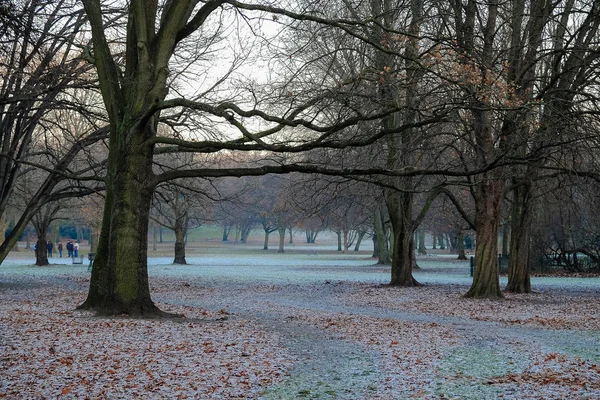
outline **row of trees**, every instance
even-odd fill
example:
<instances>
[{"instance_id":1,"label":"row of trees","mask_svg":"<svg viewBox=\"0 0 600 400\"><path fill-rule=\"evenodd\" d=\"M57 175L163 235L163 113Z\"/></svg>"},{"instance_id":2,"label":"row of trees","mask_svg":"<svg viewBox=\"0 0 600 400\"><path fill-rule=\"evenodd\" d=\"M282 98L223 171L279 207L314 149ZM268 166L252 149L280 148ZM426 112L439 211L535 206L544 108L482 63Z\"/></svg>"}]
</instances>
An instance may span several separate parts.
<instances>
[{"instance_id":1,"label":"row of trees","mask_svg":"<svg viewBox=\"0 0 600 400\"><path fill-rule=\"evenodd\" d=\"M152 204L159 208L171 204L182 205L181 222L193 206L183 190L198 191L197 181L211 185L218 178L298 172L332 177L314 185L346 187L324 202L319 190L297 192L302 205L351 204L335 219L343 232L346 218L362 214L364 201L347 203L356 196L368 197L380 256L385 259L385 243L389 243L392 285L418 285L412 274L415 229L426 221L429 210L441 201L452 203L461 220L459 231L470 228L477 232L475 276L467 297L500 297L497 236L500 222L509 219L511 227L509 291L530 292L529 273L534 222L541 218L538 204L562 206L559 199L572 189L580 213L562 212L563 222L592 209L599 175L596 161L600 0L520 0L479 2L472 0L384 0L279 3L208 0L129 1L121 6L99 0L1 2L3 24L0 32L2 57L0 180L0 215L12 200L23 212L0 249L2 260L35 214L59 200L96 194L104 199L97 255L86 302L81 306L105 313L162 314L151 301L147 272L147 236ZM35 176L36 190L15 201L17 181ZM573 241L584 233L557 232L550 247L561 239ZM272 201L263 207L282 211L288 208L281 196ZM265 232L282 224L264 219ZM585 240L591 241L596 228L591 226ZM388 220L392 240L385 240ZM215 190L210 196L232 195Z\"/></svg>"}]
</instances>

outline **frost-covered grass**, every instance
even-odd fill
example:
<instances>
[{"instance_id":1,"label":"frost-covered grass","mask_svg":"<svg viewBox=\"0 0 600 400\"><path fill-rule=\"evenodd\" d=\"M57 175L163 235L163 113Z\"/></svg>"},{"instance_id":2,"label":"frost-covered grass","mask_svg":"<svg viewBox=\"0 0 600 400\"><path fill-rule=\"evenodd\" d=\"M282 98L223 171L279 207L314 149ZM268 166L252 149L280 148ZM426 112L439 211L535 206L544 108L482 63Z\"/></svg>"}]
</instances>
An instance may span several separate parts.
<instances>
[{"instance_id":1,"label":"frost-covered grass","mask_svg":"<svg viewBox=\"0 0 600 400\"><path fill-rule=\"evenodd\" d=\"M281 254L275 250L263 251L259 244L249 245L206 246L186 257L188 265L174 265L172 256L155 256L149 251L148 263L150 276L166 276L197 277L202 279L240 282L257 280L266 283L280 284L306 282L343 281L386 284L390 278L389 266L376 265L376 260L370 257L369 252L349 252L345 254L333 251L315 252L310 245L297 245L294 251ZM432 285L445 284L468 286L472 281L469 272L469 261L457 261L455 255L447 254L440 254L433 256L418 257L418 263L421 269L414 271L414 276L420 283ZM88 267L87 254L84 249L83 264L72 264L71 259L54 257L50 259L51 266L36 268L33 253L13 253L0 266L0 276L4 274L21 274L33 276L71 275L86 276ZM571 288L583 291L600 290L600 277L548 277L531 277L533 290L542 291ZM500 280L502 286L506 284L507 278L501 275Z\"/></svg>"},{"instance_id":2,"label":"frost-covered grass","mask_svg":"<svg viewBox=\"0 0 600 400\"><path fill-rule=\"evenodd\" d=\"M341 254L334 251L318 251L298 245L294 250L280 255L275 250L263 251L258 246L214 245L197 248L188 254L188 265L172 265L172 257L150 255L148 262L152 297L162 309L187 315L182 322L100 318L73 309L85 299L89 276L86 259L83 265L72 265L69 259L52 258L50 267L35 267L32 255L22 252L0 265L0 398L99 398L122 399L200 398L229 399L241 398L430 399L519 399L600 398L600 282L599 278L533 277L534 295L508 295L502 300L477 300L461 297L470 284L469 263L447 255L421 257L415 276L425 287L389 288L390 267L376 265L368 252Z\"/></svg>"}]
</instances>

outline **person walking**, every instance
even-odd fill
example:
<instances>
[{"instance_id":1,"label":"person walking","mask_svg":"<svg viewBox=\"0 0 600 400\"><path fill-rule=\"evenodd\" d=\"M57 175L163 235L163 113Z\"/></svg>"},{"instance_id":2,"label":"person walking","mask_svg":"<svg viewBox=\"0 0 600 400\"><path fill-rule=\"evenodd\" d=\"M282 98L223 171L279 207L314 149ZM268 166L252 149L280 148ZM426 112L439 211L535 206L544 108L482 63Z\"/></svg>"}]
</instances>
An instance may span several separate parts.
<instances>
[{"instance_id":1,"label":"person walking","mask_svg":"<svg viewBox=\"0 0 600 400\"><path fill-rule=\"evenodd\" d=\"M79 245L80 244L76 241L73 245L73 247L74 257L78 257Z\"/></svg>"},{"instance_id":2,"label":"person walking","mask_svg":"<svg viewBox=\"0 0 600 400\"><path fill-rule=\"evenodd\" d=\"M62 242L59 242L57 246L57 248L59 252L59 257L62 258L62 254L63 248Z\"/></svg>"},{"instance_id":3,"label":"person walking","mask_svg":"<svg viewBox=\"0 0 600 400\"><path fill-rule=\"evenodd\" d=\"M66 245L66 246L68 253L68 257L73 257L73 243L69 240Z\"/></svg>"},{"instance_id":4,"label":"person walking","mask_svg":"<svg viewBox=\"0 0 600 400\"><path fill-rule=\"evenodd\" d=\"M48 257L52 257L53 255L53 243L50 241L48 241L47 246Z\"/></svg>"}]
</instances>

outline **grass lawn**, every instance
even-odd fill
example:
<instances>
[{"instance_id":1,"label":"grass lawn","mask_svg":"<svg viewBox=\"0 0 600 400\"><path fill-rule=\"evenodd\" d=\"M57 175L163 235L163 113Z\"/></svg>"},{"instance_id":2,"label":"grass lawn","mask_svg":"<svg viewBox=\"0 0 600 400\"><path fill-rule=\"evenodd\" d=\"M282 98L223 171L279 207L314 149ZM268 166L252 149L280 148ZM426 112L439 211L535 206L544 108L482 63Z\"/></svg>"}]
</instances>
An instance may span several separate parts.
<instances>
[{"instance_id":1,"label":"grass lawn","mask_svg":"<svg viewBox=\"0 0 600 400\"><path fill-rule=\"evenodd\" d=\"M32 251L13 252L0 267L0 398L133 399L197 398L202 399L494 399L554 399L565 398L590 399L600 398L600 279L592 278L533 277L534 295L508 295L502 300L475 300L462 297L470 285L469 265L444 252L419 258L421 269L414 274L423 287L407 288L389 287L390 267L375 265L369 246L360 252L338 253L335 239L331 237L315 245L303 244L300 237L281 254L277 252L275 235L268 251L263 250L260 236L244 244L226 243L207 237L188 241L187 265L172 265L172 243L163 243L149 253L149 275L153 299L162 309L186 315L182 320L142 320L123 317L101 318L74 308L85 299L89 277L86 265L72 265L69 259L52 258L50 267L35 267Z\"/></svg>"}]
</instances>

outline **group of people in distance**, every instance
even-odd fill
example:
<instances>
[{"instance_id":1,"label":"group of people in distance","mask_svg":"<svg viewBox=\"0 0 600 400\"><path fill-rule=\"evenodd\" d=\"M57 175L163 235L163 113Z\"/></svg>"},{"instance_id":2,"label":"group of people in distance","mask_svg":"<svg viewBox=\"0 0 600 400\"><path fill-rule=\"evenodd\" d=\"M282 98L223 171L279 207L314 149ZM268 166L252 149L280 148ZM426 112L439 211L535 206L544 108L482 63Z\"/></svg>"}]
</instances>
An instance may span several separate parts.
<instances>
[{"instance_id":1,"label":"group of people in distance","mask_svg":"<svg viewBox=\"0 0 600 400\"><path fill-rule=\"evenodd\" d=\"M67 240L66 247L68 253L68 257L79 257L79 245L78 241ZM52 241L48 241L47 246L48 257L53 257L53 252L54 246ZM63 256L63 246L61 241L57 245L57 249L59 253L59 257L62 258ZM34 245L34 252L37 252L37 242Z\"/></svg>"}]
</instances>

